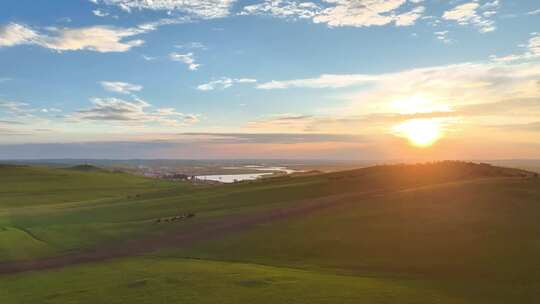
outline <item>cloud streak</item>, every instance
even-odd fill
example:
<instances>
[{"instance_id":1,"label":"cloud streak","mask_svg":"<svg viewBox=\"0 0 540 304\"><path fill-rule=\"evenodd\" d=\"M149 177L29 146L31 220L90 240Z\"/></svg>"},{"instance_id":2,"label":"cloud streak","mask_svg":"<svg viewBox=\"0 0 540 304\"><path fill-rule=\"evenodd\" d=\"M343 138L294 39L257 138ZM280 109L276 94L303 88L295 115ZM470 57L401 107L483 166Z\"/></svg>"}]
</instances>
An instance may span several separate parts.
<instances>
[{"instance_id":1,"label":"cloud streak","mask_svg":"<svg viewBox=\"0 0 540 304\"><path fill-rule=\"evenodd\" d=\"M193 53L191 52L185 54L173 52L169 54L169 58L174 61L180 62L184 64L188 67L189 70L194 71L198 70L200 66L200 64L196 63L196 61Z\"/></svg>"},{"instance_id":2,"label":"cloud streak","mask_svg":"<svg viewBox=\"0 0 540 304\"><path fill-rule=\"evenodd\" d=\"M262 83L257 85L258 89L270 90L277 89L300 88L334 88L332 89L364 84L378 80L379 76L375 76L360 74L346 74L342 75L332 74L324 74L317 77L313 78L286 80L273 80L269 82Z\"/></svg>"},{"instance_id":3,"label":"cloud streak","mask_svg":"<svg viewBox=\"0 0 540 304\"><path fill-rule=\"evenodd\" d=\"M256 79L246 78L233 78L223 77L223 78L216 80L211 81L197 86L197 89L201 91L209 91L217 89L226 89L231 87L236 84L256 83L257 81Z\"/></svg>"},{"instance_id":4,"label":"cloud streak","mask_svg":"<svg viewBox=\"0 0 540 304\"><path fill-rule=\"evenodd\" d=\"M235 0L150 0L103 0L95 2L111 6L115 6L127 12L131 12L135 10L174 11L180 12L196 18L208 19L221 18L229 15L231 6L235 3Z\"/></svg>"},{"instance_id":5,"label":"cloud streak","mask_svg":"<svg viewBox=\"0 0 540 304\"><path fill-rule=\"evenodd\" d=\"M10 23L0 27L0 47L11 47L21 45L35 45L60 52L69 51L93 51L102 53L115 52L125 52L134 47L142 46L145 40L133 38L136 36L156 30L161 26L188 22L190 20L183 18L169 18L142 24L137 26L128 28L100 25L76 28L66 28L48 27L41 31L19 23Z\"/></svg>"},{"instance_id":6,"label":"cloud streak","mask_svg":"<svg viewBox=\"0 0 540 304\"><path fill-rule=\"evenodd\" d=\"M199 121L199 115L191 114L186 114L179 112L172 108L162 108L152 109L152 105L143 100L139 99L132 101L128 101L117 98L93 98L91 101L93 105L92 107L78 111L70 116L68 119L74 122L91 121L112 122L130 125L142 125L156 123L160 125L176 127L183 126L195 123Z\"/></svg>"},{"instance_id":7,"label":"cloud streak","mask_svg":"<svg viewBox=\"0 0 540 304\"><path fill-rule=\"evenodd\" d=\"M141 91L143 87L140 85L131 84L131 83L122 82L102 81L100 83L105 90L116 93L123 94L132 94L130 93Z\"/></svg>"}]
</instances>

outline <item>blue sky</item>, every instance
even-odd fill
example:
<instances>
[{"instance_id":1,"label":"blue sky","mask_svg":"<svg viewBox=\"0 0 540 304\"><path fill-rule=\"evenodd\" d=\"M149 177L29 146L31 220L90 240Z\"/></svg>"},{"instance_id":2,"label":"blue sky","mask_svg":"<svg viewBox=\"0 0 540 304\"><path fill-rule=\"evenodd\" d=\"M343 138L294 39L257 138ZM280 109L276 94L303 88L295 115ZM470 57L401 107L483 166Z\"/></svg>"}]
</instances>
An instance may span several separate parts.
<instances>
[{"instance_id":1,"label":"blue sky","mask_svg":"<svg viewBox=\"0 0 540 304\"><path fill-rule=\"evenodd\" d=\"M535 83L540 77L540 4L534 0L467 0L463 1L413 0L241 1L227 0L91 0L69 1L3 0L0 8L0 158L30 157L106 157L116 146L127 143L143 143L129 152L111 153L109 157L234 158L255 157L366 158L411 156L482 158L511 158L540 156L540 140L537 116L540 112L540 90ZM411 144L411 135L403 133L401 125L427 118L438 130L437 144L423 150ZM101 152L67 152L66 146L82 143L108 147ZM478 146L476 139L492 133L497 130L487 143ZM516 149L491 149L511 143ZM152 150L164 143L167 150Z\"/></svg>"}]
</instances>

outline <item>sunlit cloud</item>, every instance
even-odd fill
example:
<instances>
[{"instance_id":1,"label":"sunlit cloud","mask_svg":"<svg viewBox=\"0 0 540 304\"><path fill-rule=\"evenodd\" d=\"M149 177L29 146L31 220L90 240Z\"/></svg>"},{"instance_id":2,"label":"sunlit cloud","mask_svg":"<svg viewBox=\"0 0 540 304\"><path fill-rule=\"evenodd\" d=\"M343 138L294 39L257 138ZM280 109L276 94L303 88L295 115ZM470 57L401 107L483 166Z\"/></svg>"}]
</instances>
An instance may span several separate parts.
<instances>
[{"instance_id":1,"label":"sunlit cloud","mask_svg":"<svg viewBox=\"0 0 540 304\"><path fill-rule=\"evenodd\" d=\"M475 1L461 4L445 12L442 17L445 20L454 21L461 25L473 25L477 27L481 33L493 32L496 28L494 21L489 18L495 15L500 4L498 0L491 1L493 2L488 2L483 5Z\"/></svg>"},{"instance_id":2,"label":"sunlit cloud","mask_svg":"<svg viewBox=\"0 0 540 304\"><path fill-rule=\"evenodd\" d=\"M364 84L378 80L377 76L358 74L343 75L329 74L324 74L314 78L301 79L283 80L271 80L273 81L258 84L256 88L269 90L273 89L302 88L341 88L356 85Z\"/></svg>"},{"instance_id":3,"label":"sunlit cloud","mask_svg":"<svg viewBox=\"0 0 540 304\"><path fill-rule=\"evenodd\" d=\"M104 53L111 52L125 52L134 47L142 46L145 40L133 38L136 36L157 30L160 26L187 22L187 20L182 18L174 18L172 19L161 19L154 22L144 23L134 27L126 28L111 26L96 25L92 26L76 28L66 28L48 27L42 30L33 28L19 23L10 23L0 27L0 47L11 47L19 45L35 45L60 52L67 51L80 51L84 50Z\"/></svg>"},{"instance_id":4,"label":"sunlit cloud","mask_svg":"<svg viewBox=\"0 0 540 304\"><path fill-rule=\"evenodd\" d=\"M513 54L500 57L494 55L490 57L492 60L500 62L508 62L522 60L531 60L540 58L540 34L536 33L531 33L531 37L528 42L525 46L525 51L520 54Z\"/></svg>"},{"instance_id":5,"label":"sunlit cloud","mask_svg":"<svg viewBox=\"0 0 540 304\"><path fill-rule=\"evenodd\" d=\"M309 19L316 23L326 24L330 27L341 27L345 26L356 27L360 27L381 26L391 24L398 26L409 26L415 24L418 19L422 16L425 10L424 6L417 6L404 11L397 11L407 5L407 0L365 0L361 1L347 0L326 0L321 3L309 2L301 2L286 0L268 0L263 2L246 6L241 10L240 15L268 15L280 18L293 19ZM410 1L415 4L419 4L422 1Z\"/></svg>"},{"instance_id":6,"label":"sunlit cloud","mask_svg":"<svg viewBox=\"0 0 540 304\"><path fill-rule=\"evenodd\" d=\"M261 132L306 132L362 134L368 136L387 134L404 138L416 146L428 146L447 136L459 133L466 137L496 122L500 124L511 124L518 120L522 123L535 123L540 112L540 65L536 63L524 63L516 64L486 62L482 63L469 63L407 70L395 73L366 75L321 75L320 77L269 82L261 84L267 89L309 88L313 89L353 87L356 92L338 95L340 99L348 100L347 106L329 107L318 112L327 114L304 115L300 114L284 114L265 117L252 121L245 126L247 130L257 130Z\"/></svg>"}]
</instances>

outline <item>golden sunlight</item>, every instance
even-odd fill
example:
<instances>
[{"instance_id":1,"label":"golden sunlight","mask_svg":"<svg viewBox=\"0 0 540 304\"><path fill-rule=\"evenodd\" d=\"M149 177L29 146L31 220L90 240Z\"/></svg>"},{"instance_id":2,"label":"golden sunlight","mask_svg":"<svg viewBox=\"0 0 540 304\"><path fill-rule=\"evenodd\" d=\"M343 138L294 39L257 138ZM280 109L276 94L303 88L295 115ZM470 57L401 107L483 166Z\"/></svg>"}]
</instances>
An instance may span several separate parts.
<instances>
[{"instance_id":1,"label":"golden sunlight","mask_svg":"<svg viewBox=\"0 0 540 304\"><path fill-rule=\"evenodd\" d=\"M412 96L395 100L390 104L393 110L401 114L429 113L434 112L450 112L451 110L449 105L436 102L432 100L432 99L422 95L416 95Z\"/></svg>"},{"instance_id":2,"label":"golden sunlight","mask_svg":"<svg viewBox=\"0 0 540 304\"><path fill-rule=\"evenodd\" d=\"M407 138L412 145L419 147L426 147L430 146L434 143L441 138L442 134L441 126L439 121L432 119L411 119L413 120L408 120L394 127L393 129L396 135Z\"/></svg>"}]
</instances>

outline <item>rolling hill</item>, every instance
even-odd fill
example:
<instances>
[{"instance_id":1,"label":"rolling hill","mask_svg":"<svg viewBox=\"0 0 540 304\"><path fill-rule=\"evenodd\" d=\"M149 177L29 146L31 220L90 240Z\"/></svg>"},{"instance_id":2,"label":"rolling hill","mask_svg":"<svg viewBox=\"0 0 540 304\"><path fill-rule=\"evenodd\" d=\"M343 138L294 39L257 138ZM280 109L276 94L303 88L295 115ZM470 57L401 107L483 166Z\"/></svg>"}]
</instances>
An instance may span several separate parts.
<instances>
[{"instance_id":1,"label":"rolling hill","mask_svg":"<svg viewBox=\"0 0 540 304\"><path fill-rule=\"evenodd\" d=\"M528 171L462 162L442 162L426 164L379 166L327 174L293 177L287 176L222 186L195 186L184 183L168 183L119 173L28 167L0 167L0 274L0 302L5 303L126 303L158 303L162 302L223 303L256 302L269 303L537 303L540 299L540 191L540 180ZM168 222L157 221L189 213L197 215L191 219Z\"/></svg>"}]
</instances>

